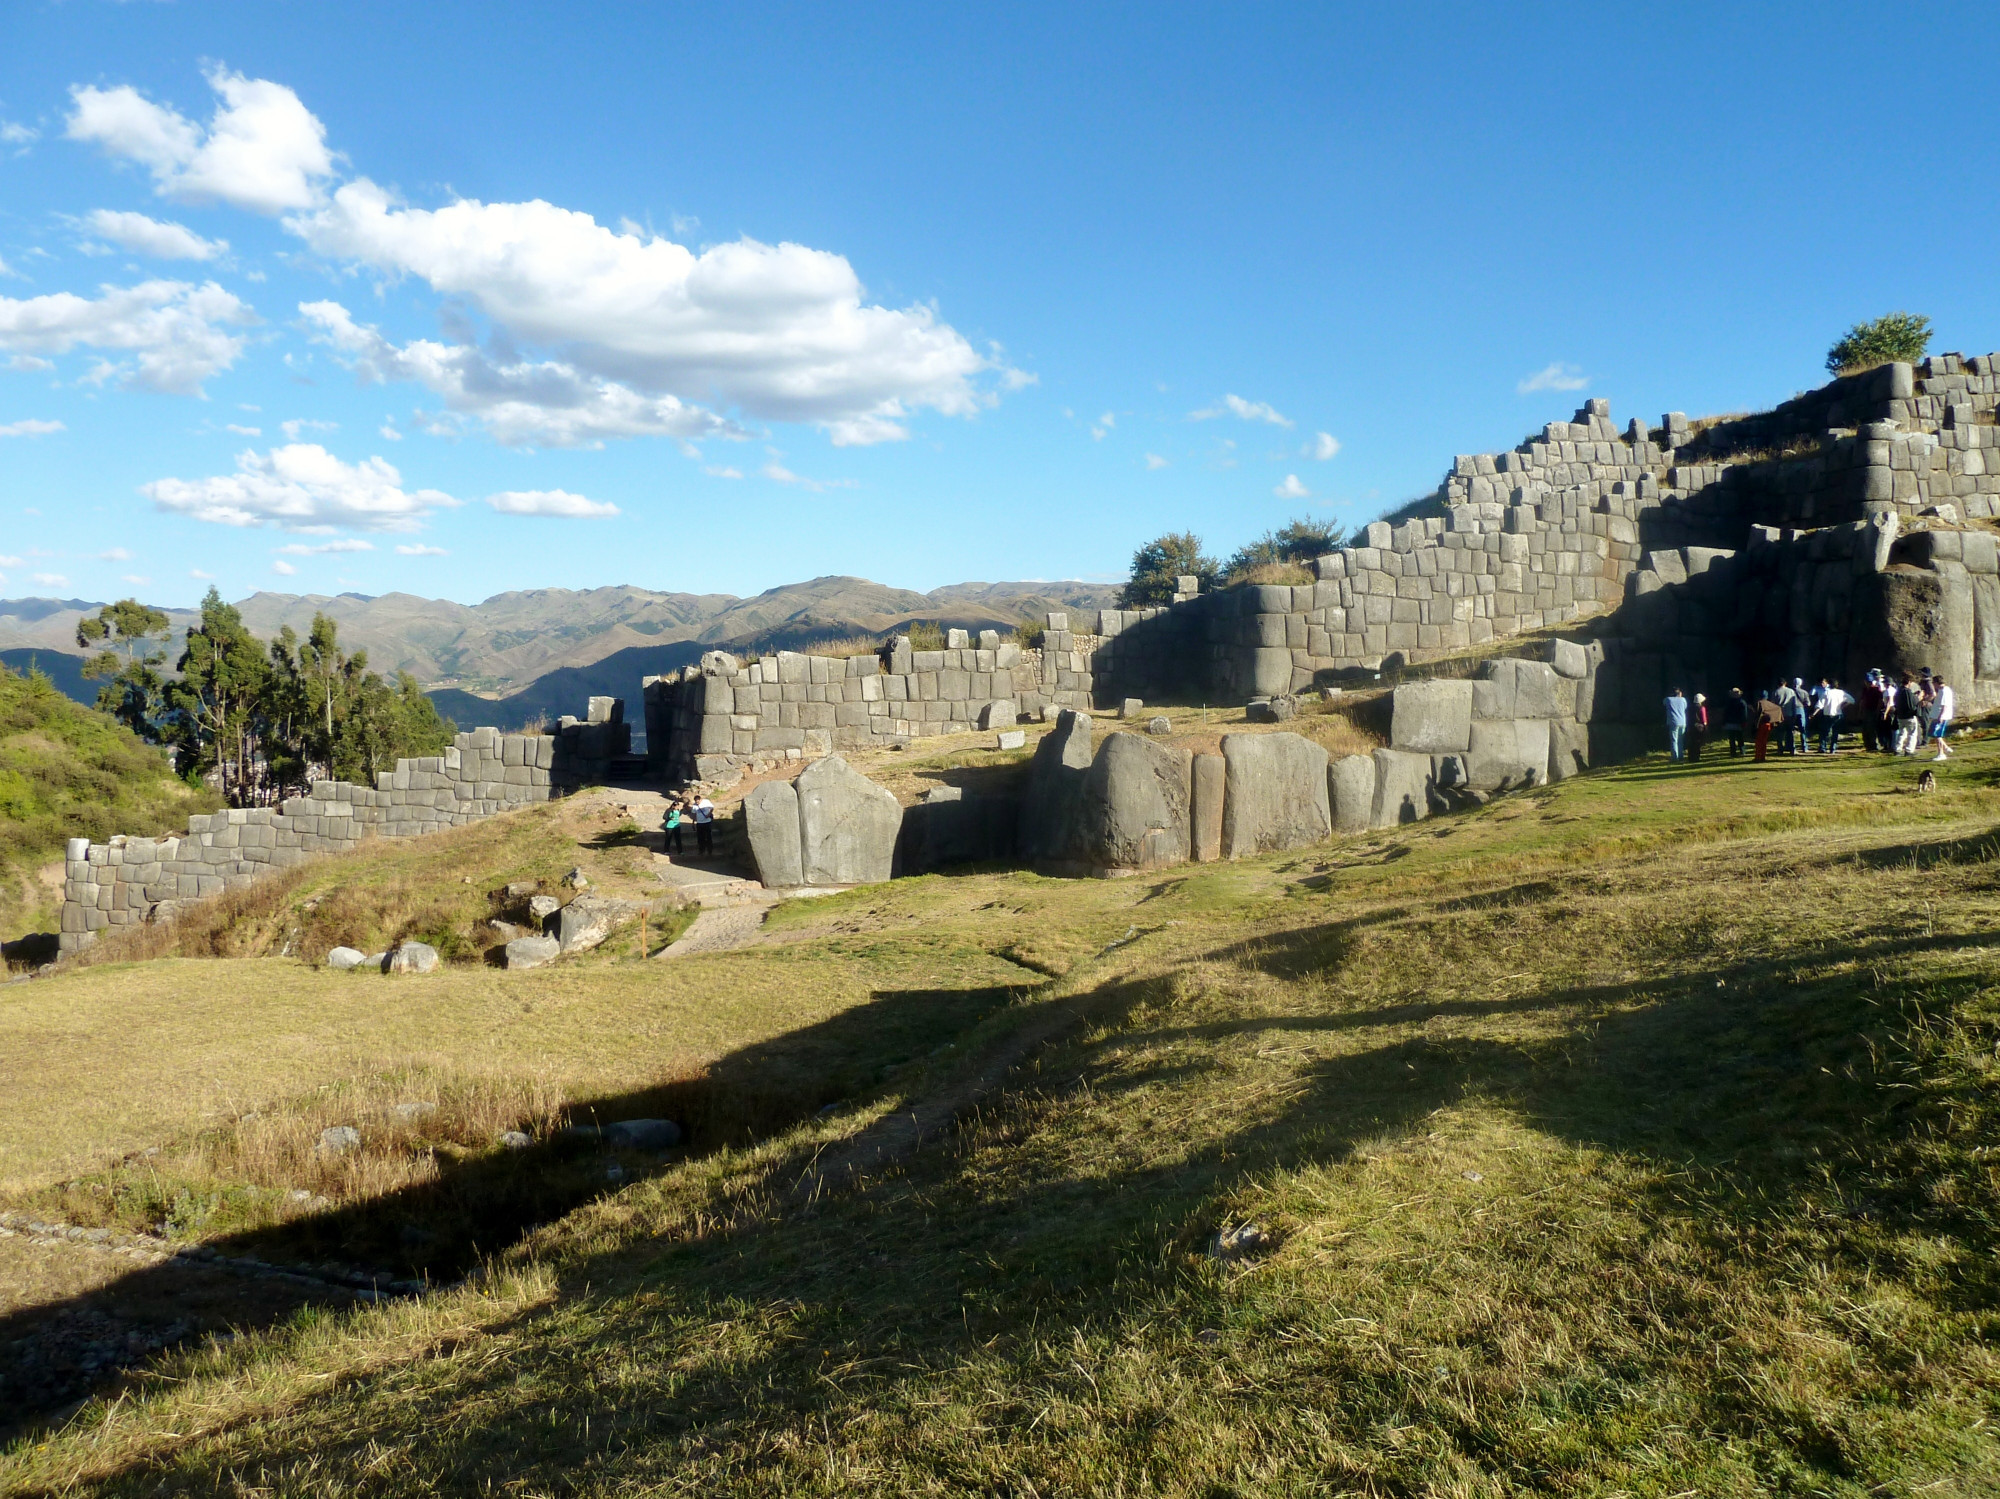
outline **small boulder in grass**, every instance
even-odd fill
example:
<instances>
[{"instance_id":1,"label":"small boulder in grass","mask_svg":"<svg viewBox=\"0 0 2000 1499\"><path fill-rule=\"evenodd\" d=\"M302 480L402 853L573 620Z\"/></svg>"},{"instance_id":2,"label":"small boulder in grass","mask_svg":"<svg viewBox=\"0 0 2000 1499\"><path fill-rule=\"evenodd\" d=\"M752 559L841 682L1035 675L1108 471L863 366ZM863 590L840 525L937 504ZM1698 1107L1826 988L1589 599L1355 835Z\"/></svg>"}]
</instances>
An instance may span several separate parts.
<instances>
[{"instance_id":1,"label":"small boulder in grass","mask_svg":"<svg viewBox=\"0 0 2000 1499\"><path fill-rule=\"evenodd\" d=\"M318 1143L318 1152L325 1156L341 1156L357 1150L361 1147L361 1135L356 1127L349 1125L335 1125L321 1131Z\"/></svg>"},{"instance_id":2,"label":"small boulder in grass","mask_svg":"<svg viewBox=\"0 0 2000 1499\"><path fill-rule=\"evenodd\" d=\"M1220 1231L1211 1243L1209 1251L1212 1257L1224 1263L1238 1263L1263 1257L1276 1249L1276 1240L1265 1228L1256 1224L1242 1224Z\"/></svg>"},{"instance_id":3,"label":"small boulder in grass","mask_svg":"<svg viewBox=\"0 0 2000 1499\"><path fill-rule=\"evenodd\" d=\"M1163 737L1171 735L1174 730L1170 719L1163 715L1152 718L1147 725L1147 733L1154 736Z\"/></svg>"},{"instance_id":4,"label":"small boulder in grass","mask_svg":"<svg viewBox=\"0 0 2000 1499\"><path fill-rule=\"evenodd\" d=\"M511 971L526 970L546 965L561 955L561 944L555 937L529 936L517 938L507 943L505 949L505 967Z\"/></svg>"},{"instance_id":5,"label":"small boulder in grass","mask_svg":"<svg viewBox=\"0 0 2000 1499\"><path fill-rule=\"evenodd\" d=\"M528 905L529 914L535 923L541 923L561 909L561 902L556 897L538 894L530 898Z\"/></svg>"},{"instance_id":6,"label":"small boulder in grass","mask_svg":"<svg viewBox=\"0 0 2000 1499\"><path fill-rule=\"evenodd\" d=\"M386 971L392 973L412 973L423 974L432 972L439 966L440 958L436 950L427 944L416 942L406 942L398 946L388 957Z\"/></svg>"},{"instance_id":7,"label":"small boulder in grass","mask_svg":"<svg viewBox=\"0 0 2000 1499\"><path fill-rule=\"evenodd\" d=\"M501 1147L510 1151L526 1150L533 1145L533 1138L524 1132L517 1130L509 1130L501 1133L498 1138L498 1142Z\"/></svg>"},{"instance_id":8,"label":"small boulder in grass","mask_svg":"<svg viewBox=\"0 0 2000 1499\"><path fill-rule=\"evenodd\" d=\"M333 971L348 971L362 966L367 960L366 955L353 947L339 946L330 950L326 957L326 966Z\"/></svg>"}]
</instances>

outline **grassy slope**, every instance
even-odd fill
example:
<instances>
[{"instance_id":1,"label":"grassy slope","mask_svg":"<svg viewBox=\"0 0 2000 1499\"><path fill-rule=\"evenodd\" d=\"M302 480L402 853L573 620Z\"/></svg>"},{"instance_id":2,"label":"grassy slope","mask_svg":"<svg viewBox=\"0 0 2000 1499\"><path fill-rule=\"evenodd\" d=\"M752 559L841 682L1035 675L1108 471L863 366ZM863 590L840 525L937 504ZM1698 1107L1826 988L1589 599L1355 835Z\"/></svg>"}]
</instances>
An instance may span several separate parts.
<instances>
[{"instance_id":1,"label":"grassy slope","mask_svg":"<svg viewBox=\"0 0 2000 1499\"><path fill-rule=\"evenodd\" d=\"M188 814L211 810L220 802L207 790L191 788L173 776L160 751L147 746L109 717L70 701L44 680L0 669L0 937L10 939L30 931L52 931L61 896L60 887L37 881L36 869L61 859L65 838L84 835L100 841L114 833L153 834L183 831Z\"/></svg>"},{"instance_id":2,"label":"grassy slope","mask_svg":"<svg viewBox=\"0 0 2000 1499\"><path fill-rule=\"evenodd\" d=\"M897 969L920 946L936 968L1025 963L1054 975L1041 989L944 1017L954 1043L893 1067L844 1112L664 1169L537 1234L483 1284L415 1305L318 1318L187 1361L116 1409L92 1408L61 1438L11 1452L10 1484L107 1492L531 1491L1164 1493L1989 1493L1996 1483L1994 1087L2000 1024L2000 742L1969 747L1934 797L1908 795L1908 764L1636 765L1454 819L1288 857L1131 882L1055 883L1013 873L911 881L782 911L773 924L797 945L686 963L693 991L724 993L747 971L786 994L836 981L880 1004L944 1008L938 983ZM1011 1028L1071 1025L954 1133L849 1189L797 1196L798 1173L952 1081L962 1058ZM1205 1253L1217 1229L1245 1221L1272 1233L1275 1253L1227 1267ZM829 1060L866 1054L851 1034Z\"/></svg>"}]
</instances>

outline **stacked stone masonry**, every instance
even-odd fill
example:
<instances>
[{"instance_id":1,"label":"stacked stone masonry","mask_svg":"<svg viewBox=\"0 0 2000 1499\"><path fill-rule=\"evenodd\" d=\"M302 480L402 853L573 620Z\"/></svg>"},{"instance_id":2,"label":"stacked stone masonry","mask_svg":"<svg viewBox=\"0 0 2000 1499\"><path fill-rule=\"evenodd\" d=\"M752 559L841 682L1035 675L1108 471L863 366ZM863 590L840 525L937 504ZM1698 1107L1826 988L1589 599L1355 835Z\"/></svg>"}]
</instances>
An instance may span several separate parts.
<instances>
[{"instance_id":1,"label":"stacked stone masonry","mask_svg":"<svg viewBox=\"0 0 2000 1499\"><path fill-rule=\"evenodd\" d=\"M1743 551L1756 527L1781 536L1892 515L1909 522L1946 505L1945 521L2000 518L2000 356L1943 355L1915 367L1897 363L1839 380L1758 416L1696 426L1679 413L1619 428L1599 399L1505 453L1461 456L1431 499L1366 528L1365 542L1316 559L1312 584L1247 586L1178 600L1165 610L1103 611L1089 677L1098 703L1172 696L1229 704L1432 657L1606 613L1627 599L1630 581L1657 554Z\"/></svg>"},{"instance_id":2,"label":"stacked stone masonry","mask_svg":"<svg viewBox=\"0 0 2000 1499\"><path fill-rule=\"evenodd\" d=\"M852 748L893 745L926 736L1006 728L1055 706L1088 706L1091 693L1089 666L1098 641L1070 630L1066 615L1052 614L1041 647L1030 650L987 629L976 641L964 630L949 631L945 650L914 651L907 637L897 637L879 653L834 658L787 652L743 662L724 652L711 652L692 668L645 680L644 695L650 769L659 776L710 779L744 767L763 768Z\"/></svg>"},{"instance_id":3,"label":"stacked stone masonry","mask_svg":"<svg viewBox=\"0 0 2000 1499\"><path fill-rule=\"evenodd\" d=\"M503 734L490 727L459 734L441 756L398 760L395 771L379 773L375 787L336 781L313 781L306 795L288 799L278 806L232 809L190 818L185 836L156 839L116 835L103 845L72 838L67 847L60 944L63 953L79 951L107 929L170 918L186 902L237 888L318 853L347 853L368 837L411 837L483 819L507 810L549 799L601 778L603 767L630 742L620 703L605 698L593 701L592 723L565 717L554 734Z\"/></svg>"}]
</instances>

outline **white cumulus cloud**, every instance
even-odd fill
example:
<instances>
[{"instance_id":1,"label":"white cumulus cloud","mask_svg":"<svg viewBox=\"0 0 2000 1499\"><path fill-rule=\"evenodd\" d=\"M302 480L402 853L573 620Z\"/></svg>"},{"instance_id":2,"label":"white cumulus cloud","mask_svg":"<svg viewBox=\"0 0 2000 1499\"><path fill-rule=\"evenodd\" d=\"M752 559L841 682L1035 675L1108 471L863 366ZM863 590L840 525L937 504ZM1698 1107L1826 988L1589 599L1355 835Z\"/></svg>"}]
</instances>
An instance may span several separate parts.
<instances>
[{"instance_id":1,"label":"white cumulus cloud","mask_svg":"<svg viewBox=\"0 0 2000 1499\"><path fill-rule=\"evenodd\" d=\"M566 407L575 401L563 384L610 385L647 397L738 408L753 418L817 424L840 446L904 439L908 417L919 408L967 417L996 398L975 377L1003 369L922 304L898 309L869 304L853 267L843 256L791 243L770 245L745 238L695 251L632 226L615 232L590 216L545 202L487 203L467 199L433 211L404 206L364 177L341 186L323 206L286 222L322 255L396 275L421 276L439 293L470 302L494 324L498 342L560 352L560 363L540 366L525 356L493 359L494 366L564 371L557 394Z\"/></svg>"},{"instance_id":2,"label":"white cumulus cloud","mask_svg":"<svg viewBox=\"0 0 2000 1499\"><path fill-rule=\"evenodd\" d=\"M394 550L400 555L416 557L421 556L448 556L447 550L436 546L424 544L398 544Z\"/></svg>"},{"instance_id":3,"label":"white cumulus cloud","mask_svg":"<svg viewBox=\"0 0 2000 1499\"><path fill-rule=\"evenodd\" d=\"M65 424L56 420L25 419L0 426L0 437L34 437L48 435L66 430Z\"/></svg>"},{"instance_id":4,"label":"white cumulus cloud","mask_svg":"<svg viewBox=\"0 0 2000 1499\"><path fill-rule=\"evenodd\" d=\"M672 395L647 397L625 385L591 376L563 361L499 360L481 348L418 339L398 348L372 326L356 324L344 306L324 300L299 306L316 337L352 359L355 371L364 381L415 380L441 397L450 411L477 419L504 445L559 447L598 446L609 437L664 436L686 441L745 435L738 426L701 407L687 404Z\"/></svg>"},{"instance_id":5,"label":"white cumulus cloud","mask_svg":"<svg viewBox=\"0 0 2000 1499\"><path fill-rule=\"evenodd\" d=\"M1302 455L1320 461L1329 461L1341 451L1341 443L1329 433L1319 432L1302 450Z\"/></svg>"},{"instance_id":6,"label":"white cumulus cloud","mask_svg":"<svg viewBox=\"0 0 2000 1499\"><path fill-rule=\"evenodd\" d=\"M130 561L132 555L129 550L121 547L115 547L97 554L99 560L116 561Z\"/></svg>"},{"instance_id":7,"label":"white cumulus cloud","mask_svg":"<svg viewBox=\"0 0 2000 1499\"><path fill-rule=\"evenodd\" d=\"M1577 366L1556 362L1517 382L1517 394L1524 395L1543 391L1570 392L1585 389L1589 382Z\"/></svg>"},{"instance_id":8,"label":"white cumulus cloud","mask_svg":"<svg viewBox=\"0 0 2000 1499\"><path fill-rule=\"evenodd\" d=\"M148 585L153 581L149 576L133 574L123 574L120 579L125 583L140 586Z\"/></svg>"},{"instance_id":9,"label":"white cumulus cloud","mask_svg":"<svg viewBox=\"0 0 2000 1499\"><path fill-rule=\"evenodd\" d=\"M1170 460L1160 455L1149 452L1144 457L1145 468L1149 471L1156 471L1170 467Z\"/></svg>"},{"instance_id":10,"label":"white cumulus cloud","mask_svg":"<svg viewBox=\"0 0 2000 1499\"><path fill-rule=\"evenodd\" d=\"M246 527L273 523L297 531L325 530L336 526L382 531L411 531L430 510L459 504L453 497L435 490L405 491L398 469L376 456L349 466L316 444L291 444L260 454L253 450L238 454L236 473L193 480L166 478L141 486L141 492L163 510L214 523Z\"/></svg>"},{"instance_id":11,"label":"white cumulus cloud","mask_svg":"<svg viewBox=\"0 0 2000 1499\"><path fill-rule=\"evenodd\" d=\"M338 430L339 422L315 419L292 419L280 423L280 429L288 440L296 442L304 432L311 431L332 432Z\"/></svg>"},{"instance_id":12,"label":"white cumulus cloud","mask_svg":"<svg viewBox=\"0 0 2000 1499\"><path fill-rule=\"evenodd\" d=\"M601 518L619 515L618 507L608 502L598 502L559 489L544 491L518 491L498 493L488 497L486 502L495 510L505 514L573 518Z\"/></svg>"},{"instance_id":13,"label":"white cumulus cloud","mask_svg":"<svg viewBox=\"0 0 2000 1499\"><path fill-rule=\"evenodd\" d=\"M1286 428L1292 427L1294 422L1277 411L1269 403L1249 401L1234 394L1226 394L1216 406L1189 412L1189 419L1199 421L1231 416L1247 421L1262 422Z\"/></svg>"},{"instance_id":14,"label":"white cumulus cloud","mask_svg":"<svg viewBox=\"0 0 2000 1499\"><path fill-rule=\"evenodd\" d=\"M334 162L321 125L290 88L214 67L205 74L219 101L206 127L149 100L129 85L106 89L80 85L70 89L73 107L65 130L70 139L97 144L114 157L138 163L152 174L159 195L190 201L218 201L265 214L309 208L322 201L322 183L334 173Z\"/></svg>"},{"instance_id":15,"label":"white cumulus cloud","mask_svg":"<svg viewBox=\"0 0 2000 1499\"><path fill-rule=\"evenodd\" d=\"M97 209L82 221L90 232L130 252L155 258L206 261L228 252L227 241L207 239L178 223L158 221L142 213Z\"/></svg>"},{"instance_id":16,"label":"white cumulus cloud","mask_svg":"<svg viewBox=\"0 0 2000 1499\"><path fill-rule=\"evenodd\" d=\"M230 367L242 353L245 339L224 329L255 323L257 317L247 305L212 281L198 287L185 282L158 279L127 288L102 286L96 300L65 292L25 299L0 298L0 351L29 356L66 353L78 347L133 355L130 361L101 360L88 378L101 382L108 379L169 394L199 394L203 380Z\"/></svg>"},{"instance_id":17,"label":"white cumulus cloud","mask_svg":"<svg viewBox=\"0 0 2000 1499\"><path fill-rule=\"evenodd\" d=\"M1281 483L1274 488L1273 492L1276 497L1283 499L1302 499L1311 497L1311 490L1294 474L1288 474Z\"/></svg>"},{"instance_id":18,"label":"white cumulus cloud","mask_svg":"<svg viewBox=\"0 0 2000 1499\"><path fill-rule=\"evenodd\" d=\"M294 565L281 559L273 562L272 567L273 571L281 575L291 576L296 574L298 568Z\"/></svg>"},{"instance_id":19,"label":"white cumulus cloud","mask_svg":"<svg viewBox=\"0 0 2000 1499\"><path fill-rule=\"evenodd\" d=\"M65 575L49 572L37 572L31 575L34 582L43 586L52 587L68 587L70 581Z\"/></svg>"}]
</instances>

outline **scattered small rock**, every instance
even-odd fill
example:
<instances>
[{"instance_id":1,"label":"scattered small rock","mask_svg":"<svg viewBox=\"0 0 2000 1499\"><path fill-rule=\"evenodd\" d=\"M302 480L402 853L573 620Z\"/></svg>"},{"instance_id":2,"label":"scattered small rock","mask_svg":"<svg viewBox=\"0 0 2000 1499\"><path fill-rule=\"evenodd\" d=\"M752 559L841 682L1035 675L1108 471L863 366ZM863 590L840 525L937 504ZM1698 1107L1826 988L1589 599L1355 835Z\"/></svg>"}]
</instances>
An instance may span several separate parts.
<instances>
[{"instance_id":1,"label":"scattered small rock","mask_svg":"<svg viewBox=\"0 0 2000 1499\"><path fill-rule=\"evenodd\" d=\"M1007 750L1024 748L1026 744L1026 735L1024 731L1016 729L1002 731L997 734L996 749Z\"/></svg>"},{"instance_id":2,"label":"scattered small rock","mask_svg":"<svg viewBox=\"0 0 2000 1499\"><path fill-rule=\"evenodd\" d=\"M501 937L503 941L510 941L522 934L522 929L514 923L495 918L488 921L488 927Z\"/></svg>"},{"instance_id":3,"label":"scattered small rock","mask_svg":"<svg viewBox=\"0 0 2000 1499\"><path fill-rule=\"evenodd\" d=\"M335 1125L321 1131L317 1148L321 1154L329 1156L344 1155L360 1148L361 1138L359 1130L351 1125Z\"/></svg>"},{"instance_id":4,"label":"scattered small rock","mask_svg":"<svg viewBox=\"0 0 2000 1499\"><path fill-rule=\"evenodd\" d=\"M584 890L590 888L590 882L580 867L573 867L563 878L561 882L564 886L578 890Z\"/></svg>"},{"instance_id":5,"label":"scattered small rock","mask_svg":"<svg viewBox=\"0 0 2000 1499\"><path fill-rule=\"evenodd\" d=\"M512 1151L529 1149L535 1143L527 1133L517 1130L510 1130L501 1133L498 1138L500 1147Z\"/></svg>"},{"instance_id":6,"label":"scattered small rock","mask_svg":"<svg viewBox=\"0 0 2000 1499\"><path fill-rule=\"evenodd\" d=\"M1137 718L1144 708L1144 701L1138 698L1127 698L1122 700L1119 715L1121 719L1129 721Z\"/></svg>"},{"instance_id":7,"label":"scattered small rock","mask_svg":"<svg viewBox=\"0 0 2000 1499\"><path fill-rule=\"evenodd\" d=\"M1169 736L1173 731L1171 720L1162 714L1151 719L1147 726L1147 734L1155 736Z\"/></svg>"},{"instance_id":8,"label":"scattered small rock","mask_svg":"<svg viewBox=\"0 0 2000 1499\"><path fill-rule=\"evenodd\" d=\"M386 967L386 972L424 974L434 971L439 965L440 959L436 950L427 944L416 942L408 942L400 945L389 955Z\"/></svg>"},{"instance_id":9,"label":"scattered small rock","mask_svg":"<svg viewBox=\"0 0 2000 1499\"><path fill-rule=\"evenodd\" d=\"M347 971L358 967L367 961L366 956L358 950L350 947L338 946L329 951L326 958L326 967L336 971Z\"/></svg>"},{"instance_id":10,"label":"scattered small rock","mask_svg":"<svg viewBox=\"0 0 2000 1499\"><path fill-rule=\"evenodd\" d=\"M1261 1257L1276 1248L1276 1240L1259 1224L1244 1224L1219 1232L1210 1245L1210 1256L1225 1263L1234 1263Z\"/></svg>"},{"instance_id":11,"label":"scattered small rock","mask_svg":"<svg viewBox=\"0 0 2000 1499\"><path fill-rule=\"evenodd\" d=\"M1484 1181L1483 1174L1475 1170L1469 1170L1463 1173L1463 1179L1476 1183Z\"/></svg>"},{"instance_id":12,"label":"scattered small rock","mask_svg":"<svg viewBox=\"0 0 2000 1499\"><path fill-rule=\"evenodd\" d=\"M531 918L537 923L541 923L561 909L561 902L552 896L538 894L529 899L528 908Z\"/></svg>"},{"instance_id":13,"label":"scattered small rock","mask_svg":"<svg viewBox=\"0 0 2000 1499\"><path fill-rule=\"evenodd\" d=\"M1246 718L1252 722L1285 722L1297 717L1299 705L1298 698L1288 695L1278 695L1265 699L1254 699L1246 706Z\"/></svg>"},{"instance_id":14,"label":"scattered small rock","mask_svg":"<svg viewBox=\"0 0 2000 1499\"><path fill-rule=\"evenodd\" d=\"M417 1100L402 1102L394 1105L391 1112L394 1117L403 1123L412 1123L435 1115L438 1110L434 1102Z\"/></svg>"},{"instance_id":15,"label":"scattered small rock","mask_svg":"<svg viewBox=\"0 0 2000 1499\"><path fill-rule=\"evenodd\" d=\"M511 899L518 899L534 895L539 890L539 881L517 881L506 884L505 891L506 896Z\"/></svg>"},{"instance_id":16,"label":"scattered small rock","mask_svg":"<svg viewBox=\"0 0 2000 1499\"><path fill-rule=\"evenodd\" d=\"M370 954L363 960L365 966L380 971L386 971L389 953L385 950Z\"/></svg>"}]
</instances>

